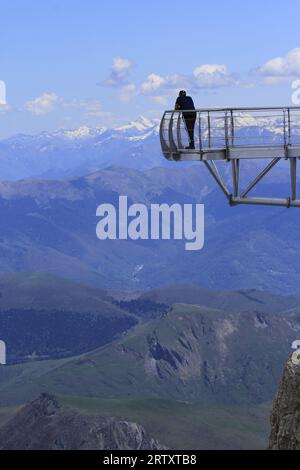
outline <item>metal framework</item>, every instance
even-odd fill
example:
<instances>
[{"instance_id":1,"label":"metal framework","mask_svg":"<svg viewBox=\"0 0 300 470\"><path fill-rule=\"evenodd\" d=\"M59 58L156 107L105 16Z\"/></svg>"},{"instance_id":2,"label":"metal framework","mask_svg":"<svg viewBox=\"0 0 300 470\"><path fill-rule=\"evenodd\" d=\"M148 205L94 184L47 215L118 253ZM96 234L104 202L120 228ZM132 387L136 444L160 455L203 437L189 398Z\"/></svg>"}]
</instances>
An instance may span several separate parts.
<instances>
[{"instance_id":1,"label":"metal framework","mask_svg":"<svg viewBox=\"0 0 300 470\"><path fill-rule=\"evenodd\" d=\"M195 149L188 149L189 141L186 125L186 121L183 116L193 111L183 111L171 110L164 113L160 126L160 140L163 153L168 160L181 161L202 161L229 201L230 205L245 204L251 204L293 207L300 207L300 199L297 199L297 161L300 156L300 107L274 107L272 108L235 108L213 109L198 109L194 111L196 118L194 133L195 139ZM257 185L279 162L284 160L288 162L290 175L290 188L288 197L254 197L248 195ZM241 189L241 160L248 160L263 159L271 160L257 175L246 188ZM217 165L216 161L226 161L232 166L230 187L228 187Z\"/></svg>"}]
</instances>

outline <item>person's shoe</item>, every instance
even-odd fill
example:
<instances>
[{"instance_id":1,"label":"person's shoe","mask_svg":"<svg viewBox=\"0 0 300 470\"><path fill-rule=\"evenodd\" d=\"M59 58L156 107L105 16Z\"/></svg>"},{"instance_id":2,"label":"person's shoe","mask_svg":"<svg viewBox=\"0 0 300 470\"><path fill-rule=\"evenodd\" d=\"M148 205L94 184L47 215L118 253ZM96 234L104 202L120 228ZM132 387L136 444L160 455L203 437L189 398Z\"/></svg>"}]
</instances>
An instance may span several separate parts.
<instances>
[{"instance_id":1,"label":"person's shoe","mask_svg":"<svg viewBox=\"0 0 300 470\"><path fill-rule=\"evenodd\" d=\"M194 150L195 148L195 147L194 143L189 143L191 144L187 147L185 148L188 150Z\"/></svg>"}]
</instances>

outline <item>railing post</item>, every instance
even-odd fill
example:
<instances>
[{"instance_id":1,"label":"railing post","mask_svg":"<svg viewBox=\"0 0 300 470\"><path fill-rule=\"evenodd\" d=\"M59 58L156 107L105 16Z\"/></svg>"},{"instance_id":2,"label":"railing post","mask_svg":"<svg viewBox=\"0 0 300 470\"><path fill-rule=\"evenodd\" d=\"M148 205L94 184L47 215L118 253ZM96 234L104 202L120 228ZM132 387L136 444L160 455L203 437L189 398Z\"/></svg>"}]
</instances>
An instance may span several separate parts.
<instances>
[{"instance_id":1,"label":"railing post","mask_svg":"<svg viewBox=\"0 0 300 470\"><path fill-rule=\"evenodd\" d=\"M235 132L234 125L234 120L233 111L231 108L230 112L231 116L231 145L233 148L234 144L234 136Z\"/></svg>"},{"instance_id":2,"label":"railing post","mask_svg":"<svg viewBox=\"0 0 300 470\"><path fill-rule=\"evenodd\" d=\"M210 113L208 110L208 148L212 147L211 146L211 124L210 117Z\"/></svg>"},{"instance_id":3,"label":"railing post","mask_svg":"<svg viewBox=\"0 0 300 470\"><path fill-rule=\"evenodd\" d=\"M228 113L229 112L225 111L225 136L226 154L227 159L228 161L229 151L229 143L228 126Z\"/></svg>"},{"instance_id":4,"label":"railing post","mask_svg":"<svg viewBox=\"0 0 300 470\"><path fill-rule=\"evenodd\" d=\"M290 108L288 108L288 145L291 145L291 119Z\"/></svg>"},{"instance_id":5,"label":"railing post","mask_svg":"<svg viewBox=\"0 0 300 470\"><path fill-rule=\"evenodd\" d=\"M184 150L184 145L182 140L181 131L181 112L178 112L177 125L177 137L178 149Z\"/></svg>"},{"instance_id":6,"label":"railing post","mask_svg":"<svg viewBox=\"0 0 300 470\"><path fill-rule=\"evenodd\" d=\"M288 158L287 145L287 141L286 124L286 110L284 107L283 112L283 123L284 139L284 148L286 160Z\"/></svg>"},{"instance_id":7,"label":"railing post","mask_svg":"<svg viewBox=\"0 0 300 470\"><path fill-rule=\"evenodd\" d=\"M178 149L174 140L173 132L173 128L174 118L175 111L173 111L171 115L169 123L168 135L169 141L169 145L172 153L176 154L178 153Z\"/></svg>"},{"instance_id":8,"label":"railing post","mask_svg":"<svg viewBox=\"0 0 300 470\"><path fill-rule=\"evenodd\" d=\"M201 117L201 113L199 110L198 114L199 112L199 148L201 155L202 153L202 132L201 123L202 125Z\"/></svg>"}]
</instances>

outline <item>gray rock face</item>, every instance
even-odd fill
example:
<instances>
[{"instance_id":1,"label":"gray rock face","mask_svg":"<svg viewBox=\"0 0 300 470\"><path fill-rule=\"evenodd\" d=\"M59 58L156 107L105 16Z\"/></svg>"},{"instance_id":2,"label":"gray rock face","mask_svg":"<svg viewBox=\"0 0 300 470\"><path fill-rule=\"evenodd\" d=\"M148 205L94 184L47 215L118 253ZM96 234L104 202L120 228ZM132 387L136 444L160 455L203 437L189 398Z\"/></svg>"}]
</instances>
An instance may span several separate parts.
<instances>
[{"instance_id":1,"label":"gray rock face","mask_svg":"<svg viewBox=\"0 0 300 470\"><path fill-rule=\"evenodd\" d=\"M145 449L150 450L165 449L160 444L149 436L143 427L135 423L115 418L105 418L94 415L86 415L72 409L67 408L61 405L56 397L48 394L42 394L38 399L27 405L18 412L13 419L0 428L0 450L99 450L132 450L138 450Z\"/></svg>"},{"instance_id":2,"label":"gray rock face","mask_svg":"<svg viewBox=\"0 0 300 470\"><path fill-rule=\"evenodd\" d=\"M269 444L269 449L274 450L300 450L300 365L293 364L291 357L287 362L276 398L274 402L271 418L271 432Z\"/></svg>"}]
</instances>

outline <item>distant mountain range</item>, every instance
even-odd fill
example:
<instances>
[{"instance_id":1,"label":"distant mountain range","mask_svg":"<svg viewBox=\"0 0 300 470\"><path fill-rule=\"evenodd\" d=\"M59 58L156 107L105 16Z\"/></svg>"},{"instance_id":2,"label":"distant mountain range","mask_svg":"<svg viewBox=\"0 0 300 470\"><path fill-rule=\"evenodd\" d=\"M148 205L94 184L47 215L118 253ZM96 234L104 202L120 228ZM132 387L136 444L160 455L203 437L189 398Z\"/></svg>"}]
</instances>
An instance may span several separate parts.
<instances>
[{"instance_id":1,"label":"distant mountain range","mask_svg":"<svg viewBox=\"0 0 300 470\"><path fill-rule=\"evenodd\" d=\"M0 174L2 180L14 180L31 177L42 177L57 179L68 176L83 176L107 167L116 166L144 170L159 166L167 166L170 170L177 163L166 162L161 153L159 138L159 119L150 120L141 116L139 119L127 125L110 129L105 127L93 128L83 127L71 130L59 130L51 133L43 132L37 135L26 135L20 134L0 141ZM271 121L266 119L256 120L251 116L236 119L236 137L241 143L253 145L253 138L263 139L275 143L282 138L282 123L279 119ZM217 129L214 137L223 136L223 131ZM186 164L181 163L181 168L185 168Z\"/></svg>"},{"instance_id":2,"label":"distant mountain range","mask_svg":"<svg viewBox=\"0 0 300 470\"><path fill-rule=\"evenodd\" d=\"M189 283L215 289L245 289L252 288L293 295L300 295L300 248L299 244L300 222L297 209L289 209L262 207L230 207L204 167L195 166L184 168L155 168L144 171L120 168L108 168L84 177L75 177L63 180L28 180L0 183L0 272L45 272L103 288L127 290L146 289L168 284L182 284ZM128 195L128 202L150 203L205 203L205 242L203 250L195 252L186 252L183 241L138 240L98 240L96 236L96 208L101 203L118 204L119 195ZM261 190L272 194L284 191L284 184L272 181Z\"/></svg>"},{"instance_id":3,"label":"distant mountain range","mask_svg":"<svg viewBox=\"0 0 300 470\"><path fill-rule=\"evenodd\" d=\"M17 135L0 142L0 172L2 180L14 180L22 178L41 176L54 179L72 175L85 175L94 171L114 165L140 169L144 169L164 164L159 147L158 130L158 120L151 120L141 117L140 119L127 125L111 129L82 127L74 130L61 130L51 133L44 132L37 135Z\"/></svg>"}]
</instances>

